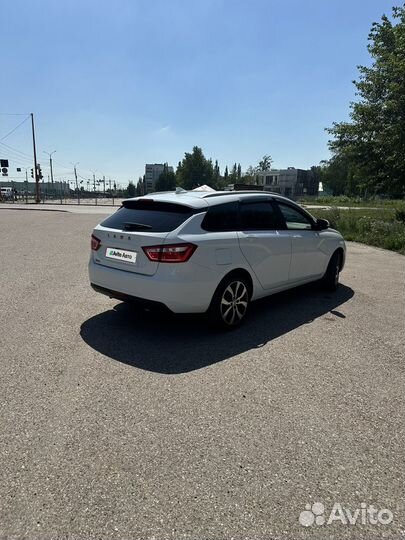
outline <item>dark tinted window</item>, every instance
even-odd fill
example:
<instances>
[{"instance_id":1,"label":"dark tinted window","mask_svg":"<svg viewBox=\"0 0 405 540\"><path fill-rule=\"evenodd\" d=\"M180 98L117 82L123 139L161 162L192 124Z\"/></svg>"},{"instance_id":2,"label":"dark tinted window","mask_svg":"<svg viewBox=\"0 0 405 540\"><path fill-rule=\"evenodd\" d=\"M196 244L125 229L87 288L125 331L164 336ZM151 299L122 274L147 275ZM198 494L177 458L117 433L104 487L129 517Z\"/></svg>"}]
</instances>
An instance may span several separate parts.
<instances>
[{"instance_id":1,"label":"dark tinted window","mask_svg":"<svg viewBox=\"0 0 405 540\"><path fill-rule=\"evenodd\" d=\"M193 214L192 209L182 205L140 200L142 201L130 201L124 202L124 206L119 209L116 213L109 217L101 223L102 226L118 230L154 232L168 232L174 230Z\"/></svg>"},{"instance_id":2,"label":"dark tinted window","mask_svg":"<svg viewBox=\"0 0 405 540\"><path fill-rule=\"evenodd\" d=\"M282 203L278 203L281 212L285 220L287 229L297 230L298 229L312 229L312 222L309 217L302 213L298 210L288 205Z\"/></svg>"},{"instance_id":3,"label":"dark tinted window","mask_svg":"<svg viewBox=\"0 0 405 540\"><path fill-rule=\"evenodd\" d=\"M234 231L238 230L238 202L232 202L219 205L211 206L208 210L202 224L202 229L209 231Z\"/></svg>"},{"instance_id":4,"label":"dark tinted window","mask_svg":"<svg viewBox=\"0 0 405 540\"><path fill-rule=\"evenodd\" d=\"M272 205L270 202L258 202L244 203L240 205L241 220L241 230L273 230L277 228L276 215Z\"/></svg>"}]
</instances>

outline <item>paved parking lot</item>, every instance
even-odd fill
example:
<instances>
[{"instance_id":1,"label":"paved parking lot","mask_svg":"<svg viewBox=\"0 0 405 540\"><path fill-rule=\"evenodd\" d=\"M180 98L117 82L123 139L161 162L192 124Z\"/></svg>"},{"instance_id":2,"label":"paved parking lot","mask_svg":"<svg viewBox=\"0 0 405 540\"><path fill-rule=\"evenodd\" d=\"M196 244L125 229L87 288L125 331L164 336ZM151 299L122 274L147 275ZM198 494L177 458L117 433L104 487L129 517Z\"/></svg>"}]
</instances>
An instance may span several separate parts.
<instances>
[{"instance_id":1,"label":"paved parking lot","mask_svg":"<svg viewBox=\"0 0 405 540\"><path fill-rule=\"evenodd\" d=\"M403 382L405 257L357 244L349 244L347 265L337 294L325 294L313 285L256 303L245 326L225 335L211 331L199 317L159 317L142 313L93 292L87 282L87 265L90 230L102 217L95 214L0 209L0 343L1 366L0 389L0 538L54 538L270 538L285 539L404 538L404 389ZM345 525L341 522L305 527L298 522L301 511L314 502L324 503L326 516L336 502L353 511L364 503L392 510L394 517L390 525Z\"/></svg>"}]
</instances>

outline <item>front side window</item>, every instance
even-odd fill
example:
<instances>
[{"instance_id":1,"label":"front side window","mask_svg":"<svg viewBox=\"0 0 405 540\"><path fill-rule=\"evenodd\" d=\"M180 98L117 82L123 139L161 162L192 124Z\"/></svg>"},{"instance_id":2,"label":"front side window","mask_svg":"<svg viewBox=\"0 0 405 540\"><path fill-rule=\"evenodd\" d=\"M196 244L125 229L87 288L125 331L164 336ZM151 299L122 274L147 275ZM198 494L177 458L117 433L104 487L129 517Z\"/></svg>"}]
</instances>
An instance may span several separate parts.
<instances>
[{"instance_id":1,"label":"front side window","mask_svg":"<svg viewBox=\"0 0 405 540\"><path fill-rule=\"evenodd\" d=\"M257 201L255 202L250 202L242 203L240 207L241 223L241 230L273 230L277 229L276 219L276 215L272 205L269 201Z\"/></svg>"},{"instance_id":2,"label":"front side window","mask_svg":"<svg viewBox=\"0 0 405 540\"><path fill-rule=\"evenodd\" d=\"M286 229L298 230L296 229L305 230L311 230L313 224L309 217L306 216L298 210L288 205L282 203L278 203L278 206L284 218L286 225Z\"/></svg>"}]
</instances>

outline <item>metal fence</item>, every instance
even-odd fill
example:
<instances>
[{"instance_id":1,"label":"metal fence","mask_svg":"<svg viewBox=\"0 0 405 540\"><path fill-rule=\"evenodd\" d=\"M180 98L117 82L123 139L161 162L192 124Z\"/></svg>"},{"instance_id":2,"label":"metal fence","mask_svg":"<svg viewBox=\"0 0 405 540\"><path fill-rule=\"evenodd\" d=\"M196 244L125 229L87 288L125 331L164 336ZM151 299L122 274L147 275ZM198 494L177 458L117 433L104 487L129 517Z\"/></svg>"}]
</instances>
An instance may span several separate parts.
<instances>
[{"instance_id":1,"label":"metal fence","mask_svg":"<svg viewBox=\"0 0 405 540\"><path fill-rule=\"evenodd\" d=\"M43 190L40 194L40 204L47 205L45 204L73 205L82 204L80 205L103 206L120 206L125 197L106 194L92 193L83 192L75 193L48 193ZM15 192L11 194L4 194L0 195L0 202L8 203L29 204L36 204L36 197L35 193L29 192Z\"/></svg>"}]
</instances>

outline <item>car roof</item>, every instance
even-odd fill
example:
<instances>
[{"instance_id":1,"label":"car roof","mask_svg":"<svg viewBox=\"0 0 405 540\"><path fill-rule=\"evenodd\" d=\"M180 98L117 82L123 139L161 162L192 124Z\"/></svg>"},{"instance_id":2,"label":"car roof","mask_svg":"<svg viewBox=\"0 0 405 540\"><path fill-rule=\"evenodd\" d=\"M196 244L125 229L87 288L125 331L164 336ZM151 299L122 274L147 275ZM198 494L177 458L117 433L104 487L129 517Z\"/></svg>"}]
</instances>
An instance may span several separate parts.
<instances>
[{"instance_id":1,"label":"car roof","mask_svg":"<svg viewBox=\"0 0 405 540\"><path fill-rule=\"evenodd\" d=\"M145 200L147 199L162 202L167 202L177 204L183 204L195 209L206 209L207 207L252 197L269 198L280 200L295 204L292 200L277 193L256 190L246 191L212 191L214 192L177 190L177 191L151 193L141 197L132 198L126 200Z\"/></svg>"}]
</instances>

